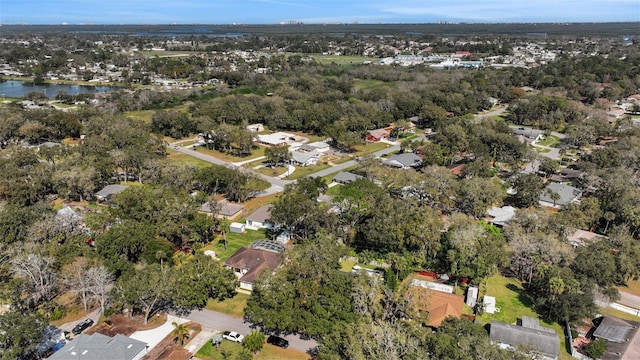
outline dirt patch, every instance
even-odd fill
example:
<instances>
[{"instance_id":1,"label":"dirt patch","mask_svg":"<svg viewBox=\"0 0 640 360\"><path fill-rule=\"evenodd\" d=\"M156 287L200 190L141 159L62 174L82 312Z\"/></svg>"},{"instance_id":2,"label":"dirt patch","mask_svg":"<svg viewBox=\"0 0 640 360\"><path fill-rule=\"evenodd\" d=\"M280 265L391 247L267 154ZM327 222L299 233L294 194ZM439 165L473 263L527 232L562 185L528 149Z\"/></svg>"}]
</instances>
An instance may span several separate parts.
<instances>
[{"instance_id":1,"label":"dirt patch","mask_svg":"<svg viewBox=\"0 0 640 360\"><path fill-rule=\"evenodd\" d=\"M131 317L121 314L110 316L108 319L111 323L110 325L105 322L98 324L86 332L88 334L99 333L112 337L118 334L122 334L129 337L133 332L140 330L147 330L159 327L166 322L167 318L166 314L160 314L149 319L148 323L144 325L144 320L142 316L135 316Z\"/></svg>"},{"instance_id":2,"label":"dirt patch","mask_svg":"<svg viewBox=\"0 0 640 360\"><path fill-rule=\"evenodd\" d=\"M150 351L145 356L143 359L152 359L181 360L187 360L191 358L192 354L183 348L183 347L201 331L201 324L190 322L185 324L189 327L190 331L189 337L181 347L174 341L176 337L172 334L168 335Z\"/></svg>"}]
</instances>

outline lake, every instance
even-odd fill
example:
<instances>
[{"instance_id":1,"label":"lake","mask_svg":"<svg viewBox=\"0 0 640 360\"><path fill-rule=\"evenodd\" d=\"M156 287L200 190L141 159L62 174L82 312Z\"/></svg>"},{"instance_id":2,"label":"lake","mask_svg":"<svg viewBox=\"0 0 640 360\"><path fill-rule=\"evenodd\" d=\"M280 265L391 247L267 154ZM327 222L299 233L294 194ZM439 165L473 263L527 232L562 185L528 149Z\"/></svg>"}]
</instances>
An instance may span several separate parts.
<instances>
[{"instance_id":1,"label":"lake","mask_svg":"<svg viewBox=\"0 0 640 360\"><path fill-rule=\"evenodd\" d=\"M115 87L103 86L67 85L68 84L54 84L34 85L30 82L16 81L11 80L11 81L0 82L0 97L22 98L28 93L33 91L42 92L49 98L55 98L59 91L63 91L70 95L77 95L83 93L95 94L96 93L106 93L118 90Z\"/></svg>"}]
</instances>

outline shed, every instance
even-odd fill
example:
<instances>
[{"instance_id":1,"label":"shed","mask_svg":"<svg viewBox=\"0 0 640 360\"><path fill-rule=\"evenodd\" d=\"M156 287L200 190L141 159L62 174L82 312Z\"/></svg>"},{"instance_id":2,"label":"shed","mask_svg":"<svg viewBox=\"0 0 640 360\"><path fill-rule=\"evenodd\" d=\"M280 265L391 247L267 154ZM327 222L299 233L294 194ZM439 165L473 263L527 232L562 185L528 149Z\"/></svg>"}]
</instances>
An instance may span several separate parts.
<instances>
[{"instance_id":1,"label":"shed","mask_svg":"<svg viewBox=\"0 0 640 360\"><path fill-rule=\"evenodd\" d=\"M476 306L479 291L478 287L476 287L470 286L467 291L466 300L466 305L470 306L472 308Z\"/></svg>"},{"instance_id":2,"label":"shed","mask_svg":"<svg viewBox=\"0 0 640 360\"><path fill-rule=\"evenodd\" d=\"M246 229L244 223L232 222L230 225L230 232L235 233L244 233Z\"/></svg>"}]
</instances>

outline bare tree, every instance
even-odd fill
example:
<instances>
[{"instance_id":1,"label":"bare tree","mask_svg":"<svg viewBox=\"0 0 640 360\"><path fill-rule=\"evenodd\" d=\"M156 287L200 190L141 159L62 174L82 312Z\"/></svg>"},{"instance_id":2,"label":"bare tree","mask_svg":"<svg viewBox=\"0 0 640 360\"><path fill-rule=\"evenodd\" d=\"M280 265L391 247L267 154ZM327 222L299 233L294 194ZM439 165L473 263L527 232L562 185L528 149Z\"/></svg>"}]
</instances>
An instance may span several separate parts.
<instances>
[{"instance_id":1,"label":"bare tree","mask_svg":"<svg viewBox=\"0 0 640 360\"><path fill-rule=\"evenodd\" d=\"M79 296L85 311L88 311L89 299L89 286L90 288L89 279L85 276L89 267L86 258L79 257L64 271L64 282L68 289Z\"/></svg>"},{"instance_id":2,"label":"bare tree","mask_svg":"<svg viewBox=\"0 0 640 360\"><path fill-rule=\"evenodd\" d=\"M50 299L57 284L57 275L53 266L55 260L51 257L45 256L38 254L30 253L25 255L17 256L11 261L12 269L15 275L27 279L30 286L31 300L37 303L44 299Z\"/></svg>"},{"instance_id":3,"label":"bare tree","mask_svg":"<svg viewBox=\"0 0 640 360\"><path fill-rule=\"evenodd\" d=\"M102 265L89 268L85 275L89 284L88 291L90 292L91 298L100 303L101 313L104 313L107 297L112 288L113 288L114 276L107 268Z\"/></svg>"}]
</instances>

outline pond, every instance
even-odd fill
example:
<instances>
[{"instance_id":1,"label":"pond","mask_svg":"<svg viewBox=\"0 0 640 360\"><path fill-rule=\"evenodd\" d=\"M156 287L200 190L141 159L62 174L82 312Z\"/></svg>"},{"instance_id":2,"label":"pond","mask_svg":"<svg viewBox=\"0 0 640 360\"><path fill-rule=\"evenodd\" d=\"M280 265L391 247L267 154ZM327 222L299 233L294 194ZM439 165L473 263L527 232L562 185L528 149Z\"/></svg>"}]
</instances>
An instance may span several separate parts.
<instances>
[{"instance_id":1,"label":"pond","mask_svg":"<svg viewBox=\"0 0 640 360\"><path fill-rule=\"evenodd\" d=\"M52 84L34 85L33 83L25 81L10 81L0 82L0 97L5 97L20 98L24 97L27 93L35 91L44 93L47 98L55 98L60 91L63 91L70 95L77 95L83 93L93 94L98 93L106 93L116 91L118 88L107 86L91 86L67 84Z\"/></svg>"}]
</instances>

